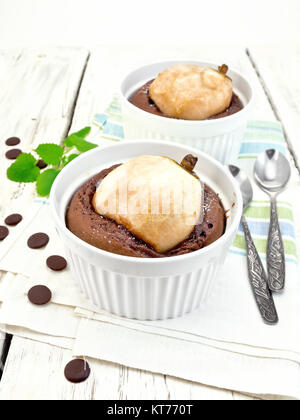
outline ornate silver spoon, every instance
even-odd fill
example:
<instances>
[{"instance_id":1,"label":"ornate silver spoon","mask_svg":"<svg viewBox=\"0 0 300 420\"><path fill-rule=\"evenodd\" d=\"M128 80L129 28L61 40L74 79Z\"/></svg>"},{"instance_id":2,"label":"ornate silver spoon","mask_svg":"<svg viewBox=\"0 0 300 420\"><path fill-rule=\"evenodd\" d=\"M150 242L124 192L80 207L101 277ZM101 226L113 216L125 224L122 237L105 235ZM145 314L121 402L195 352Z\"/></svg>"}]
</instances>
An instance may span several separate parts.
<instances>
[{"instance_id":1,"label":"ornate silver spoon","mask_svg":"<svg viewBox=\"0 0 300 420\"><path fill-rule=\"evenodd\" d=\"M250 232L245 216L243 215L241 220L245 236L247 252L248 272L250 282L255 299L262 317L265 322L269 324L274 324L278 323L278 317L273 298L268 286L266 274L262 263L252 238ZM253 190L250 181L245 172L242 171L237 167L230 164L229 169L231 173L235 178L239 185L242 193L244 212L250 204L253 198Z\"/></svg>"},{"instance_id":2,"label":"ornate silver spoon","mask_svg":"<svg viewBox=\"0 0 300 420\"><path fill-rule=\"evenodd\" d=\"M283 154L273 149L261 153L255 163L254 170L254 177L259 187L269 195L271 203L271 215L268 239L267 251L268 282L270 290L277 292L283 290L285 283L285 256L283 242L278 219L276 200L278 195L284 190L290 178L291 174L290 164Z\"/></svg>"}]
</instances>

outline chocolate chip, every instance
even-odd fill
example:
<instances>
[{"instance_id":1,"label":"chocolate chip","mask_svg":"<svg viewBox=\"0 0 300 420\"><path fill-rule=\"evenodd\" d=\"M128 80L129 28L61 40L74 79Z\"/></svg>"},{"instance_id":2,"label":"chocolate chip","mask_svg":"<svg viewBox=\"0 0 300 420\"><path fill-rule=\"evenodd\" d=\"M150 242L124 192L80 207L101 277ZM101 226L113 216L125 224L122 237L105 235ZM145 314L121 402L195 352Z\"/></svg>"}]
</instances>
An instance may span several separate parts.
<instances>
[{"instance_id":1,"label":"chocolate chip","mask_svg":"<svg viewBox=\"0 0 300 420\"><path fill-rule=\"evenodd\" d=\"M44 305L50 302L51 298L52 298L52 294L49 288L45 286L37 285L39 286L35 286L29 290L28 294L28 298L31 303L35 305Z\"/></svg>"},{"instance_id":2,"label":"chocolate chip","mask_svg":"<svg viewBox=\"0 0 300 420\"><path fill-rule=\"evenodd\" d=\"M8 228L4 226L0 226L0 241L4 240L7 236L8 236L9 232Z\"/></svg>"},{"instance_id":3,"label":"chocolate chip","mask_svg":"<svg viewBox=\"0 0 300 420\"><path fill-rule=\"evenodd\" d=\"M12 160L14 160L23 152L19 149L12 149L8 151L7 151L5 155L7 159Z\"/></svg>"},{"instance_id":4,"label":"chocolate chip","mask_svg":"<svg viewBox=\"0 0 300 420\"><path fill-rule=\"evenodd\" d=\"M46 263L49 268L54 271L61 271L65 269L67 265L67 261L63 257L56 255L54 255L49 257L48 258L46 262Z\"/></svg>"},{"instance_id":5,"label":"chocolate chip","mask_svg":"<svg viewBox=\"0 0 300 420\"><path fill-rule=\"evenodd\" d=\"M31 236L30 236L27 242L28 246L29 247L33 249L38 249L42 248L47 245L49 241L49 237L47 234L43 233L37 233Z\"/></svg>"},{"instance_id":6,"label":"chocolate chip","mask_svg":"<svg viewBox=\"0 0 300 420\"><path fill-rule=\"evenodd\" d=\"M17 137L10 137L12 138L8 138L5 143L6 143L7 146L13 146L17 145L22 141Z\"/></svg>"},{"instance_id":7,"label":"chocolate chip","mask_svg":"<svg viewBox=\"0 0 300 420\"><path fill-rule=\"evenodd\" d=\"M213 224L209 223L208 225L209 229L212 229L213 228Z\"/></svg>"},{"instance_id":8,"label":"chocolate chip","mask_svg":"<svg viewBox=\"0 0 300 420\"><path fill-rule=\"evenodd\" d=\"M67 380L73 383L81 383L88 379L90 375L90 369L89 364L85 361L81 359L75 359L66 365L64 373Z\"/></svg>"},{"instance_id":9,"label":"chocolate chip","mask_svg":"<svg viewBox=\"0 0 300 420\"><path fill-rule=\"evenodd\" d=\"M20 214L11 214L5 219L5 223L10 226L15 226L21 222L23 218L22 217Z\"/></svg>"},{"instance_id":10,"label":"chocolate chip","mask_svg":"<svg viewBox=\"0 0 300 420\"><path fill-rule=\"evenodd\" d=\"M47 167L48 166L44 161L40 159L40 160L37 161L36 166L40 168L41 169L43 169Z\"/></svg>"}]
</instances>

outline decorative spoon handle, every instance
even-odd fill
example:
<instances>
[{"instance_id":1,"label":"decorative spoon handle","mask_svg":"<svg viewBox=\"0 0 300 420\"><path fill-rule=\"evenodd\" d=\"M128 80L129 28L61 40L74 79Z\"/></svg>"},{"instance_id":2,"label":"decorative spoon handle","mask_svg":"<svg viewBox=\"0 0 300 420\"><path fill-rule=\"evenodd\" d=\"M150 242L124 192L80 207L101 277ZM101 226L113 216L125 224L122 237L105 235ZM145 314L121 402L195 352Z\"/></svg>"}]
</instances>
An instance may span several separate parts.
<instances>
[{"instance_id":1,"label":"decorative spoon handle","mask_svg":"<svg viewBox=\"0 0 300 420\"><path fill-rule=\"evenodd\" d=\"M269 287L271 291L277 292L283 289L285 284L285 258L284 247L278 219L276 200L276 197L271 197L271 216L269 232L268 240L267 253L268 281Z\"/></svg>"},{"instance_id":2,"label":"decorative spoon handle","mask_svg":"<svg viewBox=\"0 0 300 420\"><path fill-rule=\"evenodd\" d=\"M242 225L244 230L246 242L247 251L248 269L249 278L252 289L259 309L262 317L265 322L269 324L274 324L278 323L278 317L272 295L268 287L267 279L264 268L254 243L252 239L250 231L248 225L246 221L245 216L242 216Z\"/></svg>"}]
</instances>

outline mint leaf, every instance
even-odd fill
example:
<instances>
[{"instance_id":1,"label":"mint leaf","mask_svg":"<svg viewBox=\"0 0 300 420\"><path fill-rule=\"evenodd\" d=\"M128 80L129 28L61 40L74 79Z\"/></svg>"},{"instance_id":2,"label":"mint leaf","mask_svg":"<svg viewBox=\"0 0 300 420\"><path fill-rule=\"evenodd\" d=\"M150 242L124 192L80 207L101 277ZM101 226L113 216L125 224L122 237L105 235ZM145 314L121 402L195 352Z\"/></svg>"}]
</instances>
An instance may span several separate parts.
<instances>
[{"instance_id":1,"label":"mint leaf","mask_svg":"<svg viewBox=\"0 0 300 420\"><path fill-rule=\"evenodd\" d=\"M72 134L74 134L78 137L86 138L86 136L90 133L91 129L91 127L89 126L87 127L86 127L74 133Z\"/></svg>"},{"instance_id":2,"label":"mint leaf","mask_svg":"<svg viewBox=\"0 0 300 420\"><path fill-rule=\"evenodd\" d=\"M64 167L77 157L81 155L80 154L74 153L67 156L63 156L62 161L62 163L63 167Z\"/></svg>"},{"instance_id":3,"label":"mint leaf","mask_svg":"<svg viewBox=\"0 0 300 420\"><path fill-rule=\"evenodd\" d=\"M29 153L23 153L18 156L16 160L7 170L7 178L15 182L24 182L26 183L35 182L38 177L40 173L40 169L36 165L36 160L34 156Z\"/></svg>"},{"instance_id":4,"label":"mint leaf","mask_svg":"<svg viewBox=\"0 0 300 420\"><path fill-rule=\"evenodd\" d=\"M65 141L65 145L68 147L73 147L75 146L79 152L85 152L97 147L98 147L96 144L89 142L80 137L79 137L75 134L71 134Z\"/></svg>"},{"instance_id":5,"label":"mint leaf","mask_svg":"<svg viewBox=\"0 0 300 420\"><path fill-rule=\"evenodd\" d=\"M81 155L79 154L74 153L76 154L72 154L68 156L63 157L63 158L62 162L64 167L77 157Z\"/></svg>"},{"instance_id":6,"label":"mint leaf","mask_svg":"<svg viewBox=\"0 0 300 420\"><path fill-rule=\"evenodd\" d=\"M49 144L43 144L39 145L37 149L35 150L36 152L44 162L51 165L58 166L59 164L64 151L62 147L56 144L52 144L48 143Z\"/></svg>"},{"instance_id":7,"label":"mint leaf","mask_svg":"<svg viewBox=\"0 0 300 420\"><path fill-rule=\"evenodd\" d=\"M68 158L68 163L69 163L77 157L81 155L79 154L71 154Z\"/></svg>"},{"instance_id":8,"label":"mint leaf","mask_svg":"<svg viewBox=\"0 0 300 420\"><path fill-rule=\"evenodd\" d=\"M69 135L64 141L64 144L68 147L73 147L74 145L72 139L74 136L78 137L82 139L85 139L88 134L90 133L91 129L91 127L85 127L85 128L78 131Z\"/></svg>"},{"instance_id":9,"label":"mint leaf","mask_svg":"<svg viewBox=\"0 0 300 420\"><path fill-rule=\"evenodd\" d=\"M53 183L60 171L59 170L51 169L47 169L39 175L36 182L36 186L37 192L39 195L44 197L49 196Z\"/></svg>"}]
</instances>

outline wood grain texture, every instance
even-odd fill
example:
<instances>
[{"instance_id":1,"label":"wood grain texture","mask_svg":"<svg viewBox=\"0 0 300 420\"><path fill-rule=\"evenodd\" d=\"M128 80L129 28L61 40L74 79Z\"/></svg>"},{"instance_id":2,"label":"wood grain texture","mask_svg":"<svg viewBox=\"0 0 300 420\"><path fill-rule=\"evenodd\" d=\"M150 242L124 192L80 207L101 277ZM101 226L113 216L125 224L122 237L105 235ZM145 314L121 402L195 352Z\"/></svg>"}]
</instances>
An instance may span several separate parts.
<instances>
[{"instance_id":1,"label":"wood grain texture","mask_svg":"<svg viewBox=\"0 0 300 420\"><path fill-rule=\"evenodd\" d=\"M300 144L299 140L300 126L300 86L299 82L300 66L300 45L285 45L283 46L271 46L267 47L257 46L250 46L248 49L248 54L252 63L256 70L262 86L276 116L282 123L285 131L287 143L294 160L296 167L292 162L292 169L293 173L291 182L295 188L300 188ZM300 219L295 217L295 226L297 243L300 244ZM300 206L297 198L295 202L295 210ZM300 259L300 246L297 249L299 261Z\"/></svg>"},{"instance_id":2,"label":"wood grain texture","mask_svg":"<svg viewBox=\"0 0 300 420\"><path fill-rule=\"evenodd\" d=\"M128 369L122 366L95 360L88 359L91 369L91 377L84 383L76 385L67 382L64 376L65 365L72 359L70 351L25 339L14 337L5 368L3 378L0 384L0 400L45 400L98 400L102 399L109 400L167 399L208 400L219 400L246 399L251 398L240 394L192 383L178 379L133 369Z\"/></svg>"},{"instance_id":3,"label":"wood grain texture","mask_svg":"<svg viewBox=\"0 0 300 420\"><path fill-rule=\"evenodd\" d=\"M75 386L66 382L63 376L63 370L71 355L70 351L24 339L14 337L0 386L0 399L64 399L68 400L81 399L87 400L94 399L196 399L200 400L211 399L254 399L231 391L221 390L182 380L129 368L101 361L89 360L92 368L92 375L87 383ZM255 70L244 49L236 47L209 48L199 47L150 47L146 50L141 47L102 46L92 51L79 92L73 117L71 116L76 97L75 93L66 95L70 98L67 106L56 106L63 103L61 90L66 91L66 86L60 80L58 69L55 77L50 78L52 89L56 92L60 102L49 99L49 114L47 99L43 99L43 117L36 127L34 118L28 129L28 135L32 140L28 143L28 147L43 135L49 140L62 138L71 123L71 132L89 123L93 115L106 107L111 99L113 92L117 91L121 79L126 72L135 67L151 61L176 58L180 59L196 57L202 60L224 62L248 75L256 90L256 104L252 118L275 120L275 113L256 74ZM34 75L34 67L31 63L32 58L19 68L18 61L22 59L15 55L6 66L6 71L0 72L0 80L8 80L7 72L15 66L30 79L31 72L22 68L30 66ZM4 136L21 135L31 117L39 114L29 112L29 117L19 122L17 126L11 126L9 121ZM10 91L15 99L18 95L17 88L23 87L21 81L15 86L10 78ZM78 75L82 74L87 56L85 52L78 66ZM71 117L64 119L65 112L58 113L58 108L68 110ZM36 97L39 91L35 90L34 98L28 104L40 103ZM52 112L56 115L49 126L48 117ZM70 55L65 51L60 58L54 61L64 62L64 54ZM25 52L25 57L36 57L31 53ZM20 196L22 190L18 186L16 197ZM46 84L44 77L39 90ZM43 57L43 51L38 53ZM59 82L59 89L55 84Z\"/></svg>"},{"instance_id":4,"label":"wood grain texture","mask_svg":"<svg viewBox=\"0 0 300 420\"><path fill-rule=\"evenodd\" d=\"M21 138L21 144L16 146L26 152L30 151L42 142L60 142L65 136L68 131L73 113L73 109L88 55L88 51L83 49L75 49L53 48L51 49L23 50L11 52L0 51L0 84L1 88L0 111L0 166L1 188L0 221L9 210L18 211L18 206L22 207L31 202L34 196L34 189L32 184L17 184L7 180L5 173L11 162L5 158L5 152L9 149L5 144L6 137L17 136Z\"/></svg>"},{"instance_id":5,"label":"wood grain texture","mask_svg":"<svg viewBox=\"0 0 300 420\"><path fill-rule=\"evenodd\" d=\"M299 140L300 126L300 85L299 81L300 67L300 45L283 45L281 46L271 46L267 48L260 46L250 46L248 50L250 57L254 64L261 78L261 81L274 109L277 118L281 120L284 126L290 148L297 162L298 168L300 172L300 144Z\"/></svg>"},{"instance_id":6,"label":"wood grain texture","mask_svg":"<svg viewBox=\"0 0 300 420\"><path fill-rule=\"evenodd\" d=\"M43 49L0 51L0 84L1 88L0 109L0 182L0 225L5 217L12 212L20 212L21 214L34 197L35 191L33 184L22 185L11 182L6 178L6 170L12 162L5 158L5 154L9 147L5 145L5 141L8 137L17 136L21 138L21 144L16 147L28 152L41 142L60 142L65 136L68 131L73 113L73 109L77 96L85 66L89 55L88 50L77 48L41 48ZM5 336L0 333L0 353L3 348ZM0 282L2 277L5 273L0 273Z\"/></svg>"}]
</instances>

